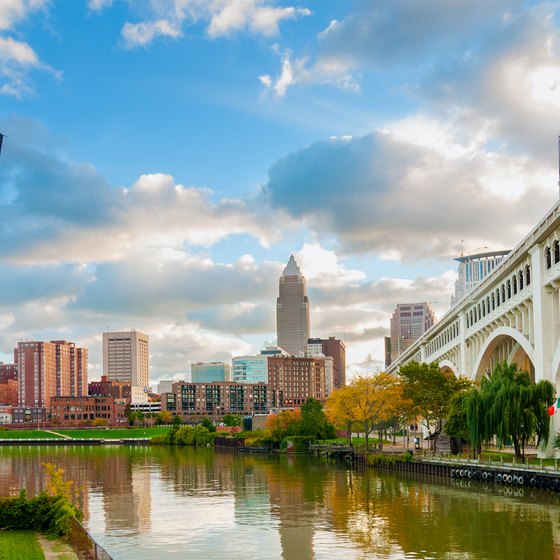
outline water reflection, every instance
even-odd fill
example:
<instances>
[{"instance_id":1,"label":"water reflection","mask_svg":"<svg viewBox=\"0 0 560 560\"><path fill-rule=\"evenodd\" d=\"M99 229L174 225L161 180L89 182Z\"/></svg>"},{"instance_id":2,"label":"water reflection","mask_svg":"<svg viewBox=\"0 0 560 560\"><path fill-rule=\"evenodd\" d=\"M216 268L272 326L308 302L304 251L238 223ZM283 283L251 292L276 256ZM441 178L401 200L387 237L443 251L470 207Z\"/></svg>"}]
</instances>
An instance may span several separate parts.
<instances>
[{"instance_id":1,"label":"water reflection","mask_svg":"<svg viewBox=\"0 0 560 560\"><path fill-rule=\"evenodd\" d=\"M417 475L395 475L371 471L357 472L316 459L243 455L206 449L95 447L22 447L0 448L0 495L14 495L23 487L31 494L40 490L45 482L41 463L50 462L64 469L79 489L88 528L116 559L166 557L173 554L180 558L274 558L297 559L326 558L386 558L537 559L558 557L560 503L557 495L537 490L507 489L489 484L473 483L468 488L463 480L427 478Z\"/></svg>"}]
</instances>

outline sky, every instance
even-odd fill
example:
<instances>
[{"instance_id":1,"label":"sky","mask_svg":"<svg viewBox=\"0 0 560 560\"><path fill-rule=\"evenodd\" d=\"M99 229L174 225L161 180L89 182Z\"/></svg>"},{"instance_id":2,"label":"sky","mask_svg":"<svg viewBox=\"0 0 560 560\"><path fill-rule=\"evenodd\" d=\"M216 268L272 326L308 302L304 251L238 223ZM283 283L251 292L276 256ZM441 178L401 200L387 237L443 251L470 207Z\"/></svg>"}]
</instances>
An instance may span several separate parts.
<instances>
[{"instance_id":1,"label":"sky","mask_svg":"<svg viewBox=\"0 0 560 560\"><path fill-rule=\"evenodd\" d=\"M429 301L439 317L448 309L460 254L513 248L558 199L558 140L560 117L560 3L507 0L67 0L0 0L0 132L6 135L0 161L0 361L11 362L17 341L66 339L88 348L91 380L102 374L102 331L135 329L150 335L151 380L189 377L191 362L230 360L232 356L254 353L275 342L277 280L292 253L307 280L313 337L339 336L347 345L348 378L383 369L383 336L388 334L390 316L397 303Z\"/></svg>"}]
</instances>

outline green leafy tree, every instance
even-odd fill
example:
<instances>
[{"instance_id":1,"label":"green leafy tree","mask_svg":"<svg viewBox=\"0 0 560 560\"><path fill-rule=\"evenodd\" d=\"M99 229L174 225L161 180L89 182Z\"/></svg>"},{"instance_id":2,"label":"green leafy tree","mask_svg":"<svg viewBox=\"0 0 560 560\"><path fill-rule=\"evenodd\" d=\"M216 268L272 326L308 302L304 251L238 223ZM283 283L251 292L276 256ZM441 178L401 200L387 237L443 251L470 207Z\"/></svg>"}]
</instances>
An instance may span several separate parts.
<instances>
[{"instance_id":1,"label":"green leafy tree","mask_svg":"<svg viewBox=\"0 0 560 560\"><path fill-rule=\"evenodd\" d=\"M224 425L229 427L240 426L241 424L241 417L237 415L227 414L223 417L222 421Z\"/></svg>"},{"instance_id":2,"label":"green leafy tree","mask_svg":"<svg viewBox=\"0 0 560 560\"><path fill-rule=\"evenodd\" d=\"M208 430L208 432L214 432L217 430L216 429L212 421L207 417L202 420L201 425L202 426Z\"/></svg>"},{"instance_id":3,"label":"green leafy tree","mask_svg":"<svg viewBox=\"0 0 560 560\"><path fill-rule=\"evenodd\" d=\"M477 446L484 442L490 442L495 436L500 447L510 440L513 444L516 458L524 461L527 442L536 435L538 446L546 446L550 433L550 423L548 408L555 398L555 386L548 381L542 380L535 384L531 382L528 372L519 370L517 364L509 364L502 362L496 366L492 374L482 379L479 393L470 393L466 399L467 419L471 444Z\"/></svg>"},{"instance_id":4,"label":"green leafy tree","mask_svg":"<svg viewBox=\"0 0 560 560\"><path fill-rule=\"evenodd\" d=\"M335 427L328 420L324 411L322 403L319 400L309 397L301 407L301 417L298 435L312 436L316 439L332 439L336 437Z\"/></svg>"},{"instance_id":5,"label":"green leafy tree","mask_svg":"<svg viewBox=\"0 0 560 560\"><path fill-rule=\"evenodd\" d=\"M459 438L470 442L469 426L467 419L467 403L472 393L479 393L475 387L467 391L456 393L452 398L449 404L448 415L444 428L445 433L452 437Z\"/></svg>"},{"instance_id":6,"label":"green leafy tree","mask_svg":"<svg viewBox=\"0 0 560 560\"><path fill-rule=\"evenodd\" d=\"M411 402L411 410L430 435L440 433L443 421L448 415L450 402L453 396L457 393L472 387L472 382L463 377L457 378L451 371L442 371L437 363L420 363L412 361L400 367L399 373L403 381L403 397Z\"/></svg>"},{"instance_id":7,"label":"green leafy tree","mask_svg":"<svg viewBox=\"0 0 560 560\"><path fill-rule=\"evenodd\" d=\"M180 415L174 415L172 418L172 424L178 426L180 426L182 423L182 419Z\"/></svg>"}]
</instances>

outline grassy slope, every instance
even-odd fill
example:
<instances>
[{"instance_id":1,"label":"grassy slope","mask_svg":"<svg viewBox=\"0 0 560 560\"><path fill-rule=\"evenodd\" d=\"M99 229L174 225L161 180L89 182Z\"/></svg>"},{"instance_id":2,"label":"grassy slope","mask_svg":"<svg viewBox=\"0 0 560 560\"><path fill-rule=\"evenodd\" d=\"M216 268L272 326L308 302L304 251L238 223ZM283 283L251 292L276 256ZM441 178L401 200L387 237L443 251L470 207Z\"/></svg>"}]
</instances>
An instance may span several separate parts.
<instances>
[{"instance_id":1,"label":"grassy slope","mask_svg":"<svg viewBox=\"0 0 560 560\"><path fill-rule=\"evenodd\" d=\"M164 428L156 427L148 428L136 427L138 428L112 429L82 429L72 430L52 429L57 432L74 438L101 439L116 439L139 438L150 438L156 436L165 436L170 428L166 427Z\"/></svg>"},{"instance_id":2,"label":"grassy slope","mask_svg":"<svg viewBox=\"0 0 560 560\"><path fill-rule=\"evenodd\" d=\"M52 431L57 433L80 439L115 439L138 438L150 438L154 436L165 436L170 428L168 427L156 427L148 428L136 427L138 428L120 429L87 429L65 430L52 427ZM40 430L0 430L0 439L25 439L56 438L60 439L63 437Z\"/></svg>"},{"instance_id":3,"label":"grassy slope","mask_svg":"<svg viewBox=\"0 0 560 560\"><path fill-rule=\"evenodd\" d=\"M51 439L56 438L60 439L61 436L59 436L40 430L0 430L0 439Z\"/></svg>"},{"instance_id":4,"label":"grassy slope","mask_svg":"<svg viewBox=\"0 0 560 560\"><path fill-rule=\"evenodd\" d=\"M36 538L35 533L28 531L0 531L0 560L44 560L44 556L41 548Z\"/></svg>"}]
</instances>

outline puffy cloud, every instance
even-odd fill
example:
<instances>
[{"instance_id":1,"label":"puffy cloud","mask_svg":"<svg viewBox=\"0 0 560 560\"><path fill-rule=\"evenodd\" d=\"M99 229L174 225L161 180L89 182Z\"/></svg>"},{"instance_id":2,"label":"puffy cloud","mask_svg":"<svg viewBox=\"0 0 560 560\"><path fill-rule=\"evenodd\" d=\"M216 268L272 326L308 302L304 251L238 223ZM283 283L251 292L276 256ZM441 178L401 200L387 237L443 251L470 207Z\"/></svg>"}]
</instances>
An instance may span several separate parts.
<instances>
[{"instance_id":1,"label":"puffy cloud","mask_svg":"<svg viewBox=\"0 0 560 560\"><path fill-rule=\"evenodd\" d=\"M552 172L535 162L522 157L509 156L500 152L485 151L479 144L463 145L451 134L446 141L436 137L440 127L434 124L432 140L428 134L419 140L410 135L405 121L401 131L381 131L361 137L320 141L285 157L271 167L264 192L271 204L306 222L315 231L328 238L334 234L348 251L373 252L393 258L412 260L428 257L448 258L456 254L459 240L468 238L472 244L509 248L514 246L555 200Z\"/></svg>"},{"instance_id":2,"label":"puffy cloud","mask_svg":"<svg viewBox=\"0 0 560 560\"><path fill-rule=\"evenodd\" d=\"M206 33L211 38L227 37L240 32L247 31L254 35L270 37L279 34L279 26L281 22L311 15L310 9L287 6L273 6L269 0L181 0L167 1L157 0L150 3L147 12L147 20L139 23L125 23L122 32L127 47L146 46L160 36L175 37L181 36L184 25L202 22L206 27Z\"/></svg>"},{"instance_id":3,"label":"puffy cloud","mask_svg":"<svg viewBox=\"0 0 560 560\"><path fill-rule=\"evenodd\" d=\"M25 19L32 13L44 9L48 4L50 0L3 0L0 4L0 30L10 30L20 21Z\"/></svg>"},{"instance_id":4,"label":"puffy cloud","mask_svg":"<svg viewBox=\"0 0 560 560\"><path fill-rule=\"evenodd\" d=\"M164 174L143 175L129 189L118 188L108 183L92 166L66 161L58 155L19 141L19 123L9 121L3 129L10 137L10 148L2 154L3 164L0 170L0 207L5 218L0 226L0 261L36 263L115 261L130 253L152 248L181 250L185 245L209 247L230 235L247 234L255 237L265 246L279 235L269 214L267 220L255 218L262 209L252 207L251 201L227 199L214 202L211 190L176 184L171 176ZM29 127L27 121L22 123L23 134L30 136Z\"/></svg>"},{"instance_id":5,"label":"puffy cloud","mask_svg":"<svg viewBox=\"0 0 560 560\"><path fill-rule=\"evenodd\" d=\"M167 20L160 20L152 22L134 24L130 23L126 23L122 29L122 33L126 48L133 48L139 46L145 46L151 43L156 37L166 37L177 38L181 36L182 32L178 29L174 23Z\"/></svg>"},{"instance_id":6,"label":"puffy cloud","mask_svg":"<svg viewBox=\"0 0 560 560\"><path fill-rule=\"evenodd\" d=\"M35 70L51 73L57 79L61 78L62 74L41 61L33 48L26 41L17 40L12 37L0 35L0 95L7 95L19 98L33 94L34 90L30 82L30 73ZM24 19L34 12L46 8L49 0L5 0L0 5L0 31L10 31L14 29L17 23Z\"/></svg>"}]
</instances>

